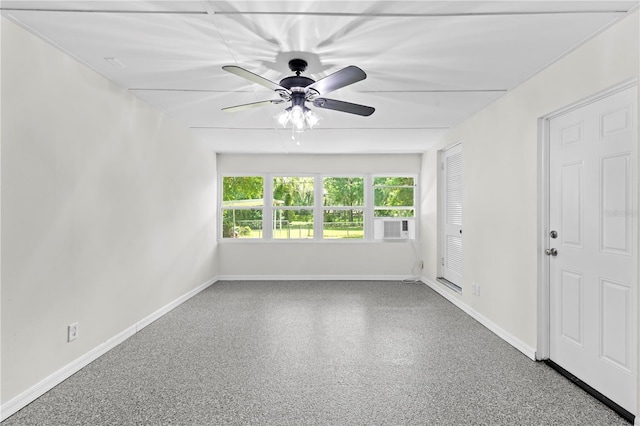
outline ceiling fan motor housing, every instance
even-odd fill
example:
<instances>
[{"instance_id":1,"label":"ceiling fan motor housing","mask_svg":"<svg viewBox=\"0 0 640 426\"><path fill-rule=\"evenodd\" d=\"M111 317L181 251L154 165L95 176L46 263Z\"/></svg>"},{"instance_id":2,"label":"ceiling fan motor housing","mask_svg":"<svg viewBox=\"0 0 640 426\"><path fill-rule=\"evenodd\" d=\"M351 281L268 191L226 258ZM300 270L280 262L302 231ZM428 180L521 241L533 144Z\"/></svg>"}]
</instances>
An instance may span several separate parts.
<instances>
[{"instance_id":1,"label":"ceiling fan motor housing","mask_svg":"<svg viewBox=\"0 0 640 426\"><path fill-rule=\"evenodd\" d=\"M305 108L305 103L306 99L305 97L305 93L301 91L296 91L292 92L291 97L292 107L299 106L304 110Z\"/></svg>"},{"instance_id":2,"label":"ceiling fan motor housing","mask_svg":"<svg viewBox=\"0 0 640 426\"><path fill-rule=\"evenodd\" d=\"M297 74L293 76L286 77L280 81L279 85L294 92L297 91L293 88L304 88L316 82L315 80L304 76L299 75L306 70L308 64L305 60L296 58L297 59L291 59L288 64L291 71Z\"/></svg>"},{"instance_id":3,"label":"ceiling fan motor housing","mask_svg":"<svg viewBox=\"0 0 640 426\"><path fill-rule=\"evenodd\" d=\"M280 81L280 86L290 90L295 87L299 87L304 88L315 82L313 79L303 76L290 76L286 77Z\"/></svg>"}]
</instances>

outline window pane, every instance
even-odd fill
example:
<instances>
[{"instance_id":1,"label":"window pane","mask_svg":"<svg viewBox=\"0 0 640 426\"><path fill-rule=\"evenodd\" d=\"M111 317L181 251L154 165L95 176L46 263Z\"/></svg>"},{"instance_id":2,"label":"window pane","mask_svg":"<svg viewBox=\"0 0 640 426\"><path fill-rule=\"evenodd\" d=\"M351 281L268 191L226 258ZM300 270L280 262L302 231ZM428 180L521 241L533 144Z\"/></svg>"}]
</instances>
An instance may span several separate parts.
<instances>
[{"instance_id":1,"label":"window pane","mask_svg":"<svg viewBox=\"0 0 640 426\"><path fill-rule=\"evenodd\" d=\"M279 210L274 211L273 234L273 238L278 239L309 239L313 238L313 210Z\"/></svg>"},{"instance_id":2,"label":"window pane","mask_svg":"<svg viewBox=\"0 0 640 426\"><path fill-rule=\"evenodd\" d=\"M262 210L254 209L222 209L223 227L222 238L262 238Z\"/></svg>"},{"instance_id":3,"label":"window pane","mask_svg":"<svg viewBox=\"0 0 640 426\"><path fill-rule=\"evenodd\" d=\"M402 210L396 209L375 209L374 212L374 217L416 217L413 209Z\"/></svg>"},{"instance_id":4,"label":"window pane","mask_svg":"<svg viewBox=\"0 0 640 426\"><path fill-rule=\"evenodd\" d=\"M227 176L223 178L223 206L250 205L252 200L254 204L262 206L263 202L263 178L258 176L249 176L231 177Z\"/></svg>"},{"instance_id":5,"label":"window pane","mask_svg":"<svg viewBox=\"0 0 640 426\"><path fill-rule=\"evenodd\" d=\"M407 206L409 207L414 205L414 187L376 187L374 191L375 204L374 205L378 207L397 206Z\"/></svg>"},{"instance_id":6,"label":"window pane","mask_svg":"<svg viewBox=\"0 0 640 426\"><path fill-rule=\"evenodd\" d=\"M360 177L328 177L323 179L324 206L364 206L364 179Z\"/></svg>"},{"instance_id":7,"label":"window pane","mask_svg":"<svg viewBox=\"0 0 640 426\"><path fill-rule=\"evenodd\" d=\"M314 206L314 177L274 177L273 182L273 197L275 206Z\"/></svg>"},{"instance_id":8,"label":"window pane","mask_svg":"<svg viewBox=\"0 0 640 426\"><path fill-rule=\"evenodd\" d=\"M374 186L414 186L414 177L374 177Z\"/></svg>"},{"instance_id":9,"label":"window pane","mask_svg":"<svg viewBox=\"0 0 640 426\"><path fill-rule=\"evenodd\" d=\"M325 210L323 220L323 238L328 239L340 239L345 238L360 239L364 238L364 231L363 210Z\"/></svg>"}]
</instances>

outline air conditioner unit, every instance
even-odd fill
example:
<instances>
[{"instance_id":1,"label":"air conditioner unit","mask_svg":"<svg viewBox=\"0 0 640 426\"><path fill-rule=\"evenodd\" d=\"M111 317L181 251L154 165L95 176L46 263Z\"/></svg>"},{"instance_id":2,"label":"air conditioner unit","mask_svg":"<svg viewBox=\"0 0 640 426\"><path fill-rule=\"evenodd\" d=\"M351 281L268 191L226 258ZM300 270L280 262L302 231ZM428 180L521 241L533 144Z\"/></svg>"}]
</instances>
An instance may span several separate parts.
<instances>
[{"instance_id":1,"label":"air conditioner unit","mask_svg":"<svg viewBox=\"0 0 640 426\"><path fill-rule=\"evenodd\" d=\"M380 218L374 220L374 239L392 240L413 239L415 238L415 224L413 218Z\"/></svg>"}]
</instances>

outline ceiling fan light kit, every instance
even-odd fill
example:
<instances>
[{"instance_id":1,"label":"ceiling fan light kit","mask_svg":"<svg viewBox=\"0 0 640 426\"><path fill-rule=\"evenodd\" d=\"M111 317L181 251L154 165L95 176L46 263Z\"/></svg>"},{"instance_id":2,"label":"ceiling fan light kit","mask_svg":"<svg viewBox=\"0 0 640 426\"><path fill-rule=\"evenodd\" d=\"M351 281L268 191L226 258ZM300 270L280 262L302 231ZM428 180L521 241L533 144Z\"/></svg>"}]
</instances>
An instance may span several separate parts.
<instances>
[{"instance_id":1,"label":"ceiling fan light kit","mask_svg":"<svg viewBox=\"0 0 640 426\"><path fill-rule=\"evenodd\" d=\"M289 107L279 113L275 117L276 121L285 128L290 124L295 131L301 132L307 129L311 129L317 125L322 118L309 108L298 105Z\"/></svg>"},{"instance_id":2,"label":"ceiling fan light kit","mask_svg":"<svg viewBox=\"0 0 640 426\"><path fill-rule=\"evenodd\" d=\"M227 112L236 112L258 107L286 102L291 102L291 105L274 117L277 122L285 128L291 125L292 132L302 132L306 129L311 129L318 125L321 118L312 110L306 106L306 102L311 102L315 107L333 110L363 116L369 116L376 110L372 107L320 97L330 92L362 80L366 78L366 73L356 66L349 66L338 71L317 81L300 74L306 70L308 64L305 60L296 58L289 61L289 68L296 75L283 78L280 82L276 83L240 67L231 65L221 67L226 71L244 78L273 90L279 95L278 99L269 100L223 108ZM291 138L295 140L295 134Z\"/></svg>"}]
</instances>

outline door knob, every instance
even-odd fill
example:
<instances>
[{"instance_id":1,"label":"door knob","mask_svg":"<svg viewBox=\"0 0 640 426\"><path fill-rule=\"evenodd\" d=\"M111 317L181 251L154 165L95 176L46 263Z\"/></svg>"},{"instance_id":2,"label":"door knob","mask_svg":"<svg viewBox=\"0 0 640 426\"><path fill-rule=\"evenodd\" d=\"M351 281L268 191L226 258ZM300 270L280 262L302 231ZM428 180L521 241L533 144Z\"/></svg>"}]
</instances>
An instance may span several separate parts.
<instances>
[{"instance_id":1,"label":"door knob","mask_svg":"<svg viewBox=\"0 0 640 426\"><path fill-rule=\"evenodd\" d=\"M545 250L546 255L553 256L557 256L558 253L556 249L554 248L550 248Z\"/></svg>"},{"instance_id":2,"label":"door knob","mask_svg":"<svg viewBox=\"0 0 640 426\"><path fill-rule=\"evenodd\" d=\"M550 238L555 239L559 236L558 235L557 231L553 230L550 233Z\"/></svg>"}]
</instances>

